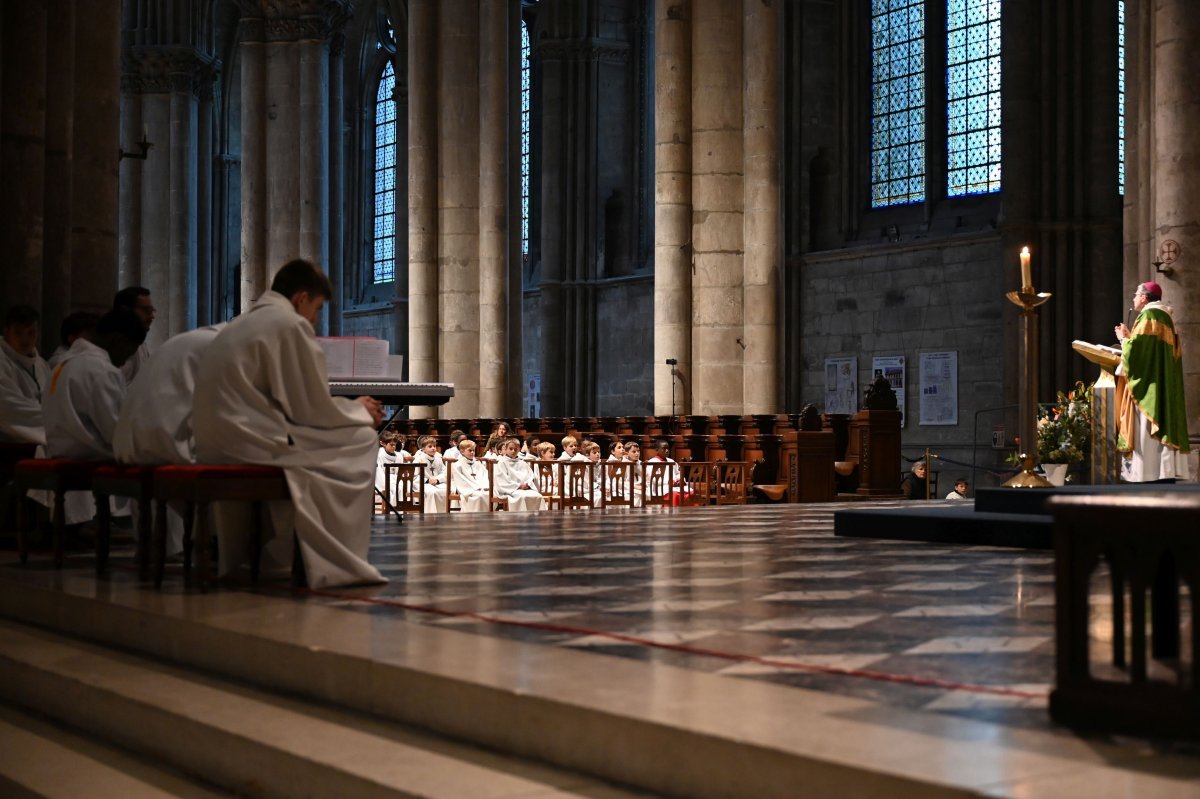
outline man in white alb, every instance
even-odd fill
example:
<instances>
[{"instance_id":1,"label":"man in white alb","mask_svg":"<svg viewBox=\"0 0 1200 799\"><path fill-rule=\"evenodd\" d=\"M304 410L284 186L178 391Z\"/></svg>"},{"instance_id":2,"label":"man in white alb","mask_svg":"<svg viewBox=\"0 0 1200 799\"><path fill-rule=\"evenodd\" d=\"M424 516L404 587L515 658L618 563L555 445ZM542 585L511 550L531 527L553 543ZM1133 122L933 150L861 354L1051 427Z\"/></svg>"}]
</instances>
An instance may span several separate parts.
<instances>
[{"instance_id":1,"label":"man in white alb","mask_svg":"<svg viewBox=\"0 0 1200 799\"><path fill-rule=\"evenodd\" d=\"M263 568L283 567L290 560L293 528L298 539L309 586L315 588L387 581L367 562L377 444L376 427L382 418L381 404L366 396L354 400L331 397L324 355L316 340L313 325L333 290L327 278L312 262L295 259L277 271L271 287L246 312L229 323L204 352L199 361L192 422L199 463L247 463L280 466L285 471L292 500L271 505L272 525L276 534L263 547ZM219 529L222 569L227 570L246 555L244 530Z\"/></svg>"}]
</instances>

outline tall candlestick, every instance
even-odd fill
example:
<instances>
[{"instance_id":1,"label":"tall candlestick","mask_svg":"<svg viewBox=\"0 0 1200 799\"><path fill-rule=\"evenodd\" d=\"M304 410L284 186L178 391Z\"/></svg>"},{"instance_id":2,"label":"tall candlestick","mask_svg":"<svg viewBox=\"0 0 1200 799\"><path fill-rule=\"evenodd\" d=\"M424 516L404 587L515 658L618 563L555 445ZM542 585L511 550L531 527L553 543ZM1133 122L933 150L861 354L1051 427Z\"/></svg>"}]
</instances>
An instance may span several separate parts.
<instances>
[{"instance_id":1,"label":"tall candlestick","mask_svg":"<svg viewBox=\"0 0 1200 799\"><path fill-rule=\"evenodd\" d=\"M1021 289L1022 293L1033 293L1033 287L1031 273L1030 252L1028 246L1022 248L1020 256L1022 287Z\"/></svg>"}]
</instances>

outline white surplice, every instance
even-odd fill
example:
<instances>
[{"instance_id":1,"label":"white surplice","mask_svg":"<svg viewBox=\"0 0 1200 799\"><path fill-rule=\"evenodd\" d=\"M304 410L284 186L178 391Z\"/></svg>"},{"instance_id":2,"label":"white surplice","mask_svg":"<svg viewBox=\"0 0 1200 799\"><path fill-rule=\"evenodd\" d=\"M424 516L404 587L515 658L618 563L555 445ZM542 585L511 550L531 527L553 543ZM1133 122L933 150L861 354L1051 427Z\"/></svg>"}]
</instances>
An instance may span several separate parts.
<instances>
[{"instance_id":1,"label":"white surplice","mask_svg":"<svg viewBox=\"0 0 1200 799\"><path fill-rule=\"evenodd\" d=\"M425 513L446 512L446 489L445 484L446 466L440 453L435 452L433 456L429 456L423 450L419 450L413 455L412 463L424 465L425 485L423 491Z\"/></svg>"},{"instance_id":2,"label":"white surplice","mask_svg":"<svg viewBox=\"0 0 1200 799\"><path fill-rule=\"evenodd\" d=\"M114 434L118 416L126 391L126 385L119 369L113 365L107 351L81 338L75 341L67 354L53 372L43 399L43 414L47 440L45 449L48 457L87 460L112 460ZM91 492L67 492L65 498L66 524L74 524L87 521L95 515L95 503ZM120 515L129 513L123 503L116 511Z\"/></svg>"},{"instance_id":3,"label":"white surplice","mask_svg":"<svg viewBox=\"0 0 1200 799\"><path fill-rule=\"evenodd\" d=\"M130 385L143 368L147 365L151 357L151 353L147 344L143 342L132 356L121 366L121 371L127 385Z\"/></svg>"},{"instance_id":4,"label":"white surplice","mask_svg":"<svg viewBox=\"0 0 1200 799\"><path fill-rule=\"evenodd\" d=\"M263 548L263 568L281 567L290 560L292 528L299 541L309 587L316 588L387 581L367 562L377 439L370 413L358 401L330 396L325 358L310 324L294 310L288 298L268 290L242 315L228 324L199 359L193 421L197 460L204 463L253 463L284 468L292 500L286 503L272 503L271 514L275 535ZM221 569L226 572L246 558L246 529L233 529L220 519Z\"/></svg>"},{"instance_id":5,"label":"white surplice","mask_svg":"<svg viewBox=\"0 0 1200 799\"><path fill-rule=\"evenodd\" d=\"M4 339L0 337L0 441L18 443L45 444L45 436L42 409L42 399L50 378L50 369L40 355L27 356L16 352Z\"/></svg>"},{"instance_id":6,"label":"white surplice","mask_svg":"<svg viewBox=\"0 0 1200 799\"><path fill-rule=\"evenodd\" d=\"M508 500L508 510L513 511L540 511L545 505L545 500L536 487L536 478L528 462L520 458L503 455L495 462L493 474L495 495ZM528 484L530 488L520 489L521 484Z\"/></svg>"},{"instance_id":7,"label":"white surplice","mask_svg":"<svg viewBox=\"0 0 1200 799\"><path fill-rule=\"evenodd\" d=\"M129 386L115 428L113 447L115 458L122 463L149 465L194 463L195 451L191 419L199 358L225 324L203 327L176 335L164 343L138 372L137 377ZM167 552L173 554L182 550L183 522L180 508L171 506L168 513Z\"/></svg>"},{"instance_id":8,"label":"white surplice","mask_svg":"<svg viewBox=\"0 0 1200 799\"><path fill-rule=\"evenodd\" d=\"M489 487L486 463L479 459L460 456L451 462L448 468L452 473L451 487L459 497L459 504L461 512L487 512L489 501Z\"/></svg>"}]
</instances>

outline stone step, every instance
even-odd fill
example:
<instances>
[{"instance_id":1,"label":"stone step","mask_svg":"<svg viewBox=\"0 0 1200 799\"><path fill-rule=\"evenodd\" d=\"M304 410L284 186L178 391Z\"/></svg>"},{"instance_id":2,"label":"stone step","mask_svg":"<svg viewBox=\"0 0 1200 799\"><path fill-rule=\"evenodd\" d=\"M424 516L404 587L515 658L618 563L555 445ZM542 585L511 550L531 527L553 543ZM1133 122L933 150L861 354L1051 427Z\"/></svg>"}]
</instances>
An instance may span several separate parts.
<instances>
[{"instance_id":1,"label":"stone step","mask_svg":"<svg viewBox=\"0 0 1200 799\"><path fill-rule=\"evenodd\" d=\"M202 783L118 748L87 738L55 724L5 705L0 706L0 796L18 799L29 797L45 797L49 799L131 799L166 799L170 797L185 797L189 799L215 799L234 795Z\"/></svg>"},{"instance_id":2,"label":"stone step","mask_svg":"<svg viewBox=\"0 0 1200 799\"><path fill-rule=\"evenodd\" d=\"M240 795L262 797L331 797L460 799L464 797L511 797L515 799L565 799L579 796L630 797L634 795L569 772L479 750L376 719L264 691L14 623L0 621L0 699L33 708L94 741L106 741ZM29 748L28 764L8 779L37 795L48 776L43 751L56 755L62 747L43 746L15 727L10 736ZM83 757L62 753L64 767ZM99 795L87 789L68 796ZM125 773L128 782L139 777Z\"/></svg>"}]
</instances>

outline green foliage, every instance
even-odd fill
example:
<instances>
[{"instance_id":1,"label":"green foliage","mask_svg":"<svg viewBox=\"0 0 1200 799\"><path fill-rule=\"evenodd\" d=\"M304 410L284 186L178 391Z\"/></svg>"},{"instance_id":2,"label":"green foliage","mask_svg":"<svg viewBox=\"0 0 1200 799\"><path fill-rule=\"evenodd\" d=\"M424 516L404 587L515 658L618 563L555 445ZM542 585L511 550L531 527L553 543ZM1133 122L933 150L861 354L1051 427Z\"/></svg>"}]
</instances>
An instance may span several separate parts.
<instances>
[{"instance_id":1,"label":"green foliage","mask_svg":"<svg viewBox=\"0 0 1200 799\"><path fill-rule=\"evenodd\" d=\"M1074 465L1083 464L1089 458L1091 443L1092 389L1078 380L1069 392L1058 392L1056 404L1040 407L1037 428L1038 456L1041 463L1064 463Z\"/></svg>"}]
</instances>

